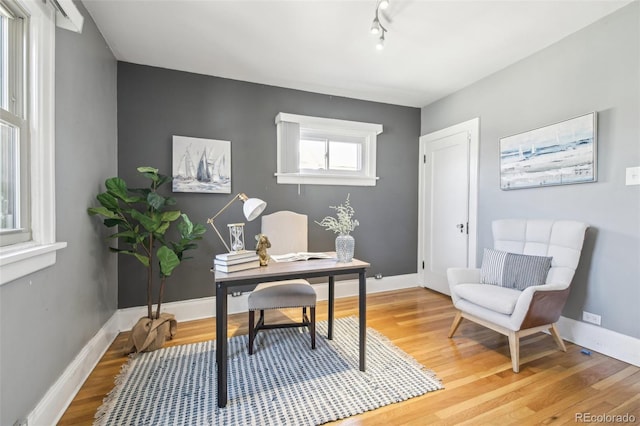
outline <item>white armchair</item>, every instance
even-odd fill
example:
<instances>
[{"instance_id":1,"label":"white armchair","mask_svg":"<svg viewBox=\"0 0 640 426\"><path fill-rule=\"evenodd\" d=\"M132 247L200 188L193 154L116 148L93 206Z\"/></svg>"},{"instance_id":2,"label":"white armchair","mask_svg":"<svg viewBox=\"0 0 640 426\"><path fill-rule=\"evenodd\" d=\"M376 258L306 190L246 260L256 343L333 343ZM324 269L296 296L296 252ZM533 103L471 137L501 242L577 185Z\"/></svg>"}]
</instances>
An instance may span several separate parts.
<instances>
[{"instance_id":1,"label":"white armchair","mask_svg":"<svg viewBox=\"0 0 640 426\"><path fill-rule=\"evenodd\" d=\"M493 221L492 226L495 250L523 255L552 257L551 266L542 285L534 285L521 289L483 283L481 269L449 268L447 274L453 304L458 310L449 333L449 338L453 337L463 318L470 320L507 336L508 335L513 372L519 372L519 338L548 329L562 351L567 350L557 330L556 325L569 294L570 285L579 261L587 225L580 222L570 221L508 219ZM482 272L487 270L484 262Z\"/></svg>"}]
</instances>

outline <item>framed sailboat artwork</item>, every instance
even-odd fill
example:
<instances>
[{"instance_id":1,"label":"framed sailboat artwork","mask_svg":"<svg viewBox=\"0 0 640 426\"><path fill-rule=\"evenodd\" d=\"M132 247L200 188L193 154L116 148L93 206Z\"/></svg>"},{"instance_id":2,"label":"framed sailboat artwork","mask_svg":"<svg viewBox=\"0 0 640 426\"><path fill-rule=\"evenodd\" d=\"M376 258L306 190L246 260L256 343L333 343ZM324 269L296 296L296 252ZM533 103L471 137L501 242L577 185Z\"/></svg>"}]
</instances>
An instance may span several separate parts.
<instances>
[{"instance_id":1,"label":"framed sailboat artwork","mask_svg":"<svg viewBox=\"0 0 640 426\"><path fill-rule=\"evenodd\" d=\"M227 194L231 193L231 141L198 138L173 135L172 157L173 161L172 167L173 185L173 192L223 193Z\"/></svg>"}]
</instances>

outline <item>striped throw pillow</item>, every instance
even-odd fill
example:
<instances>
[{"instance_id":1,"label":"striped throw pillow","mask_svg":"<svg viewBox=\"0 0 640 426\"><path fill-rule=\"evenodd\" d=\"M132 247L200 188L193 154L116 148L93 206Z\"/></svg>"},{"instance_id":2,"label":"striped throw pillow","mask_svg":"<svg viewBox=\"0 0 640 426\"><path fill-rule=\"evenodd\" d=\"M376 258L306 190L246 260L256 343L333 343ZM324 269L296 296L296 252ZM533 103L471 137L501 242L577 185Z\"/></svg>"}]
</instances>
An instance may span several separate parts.
<instances>
[{"instance_id":1,"label":"striped throw pillow","mask_svg":"<svg viewBox=\"0 0 640 426\"><path fill-rule=\"evenodd\" d=\"M552 257L525 255L510 253L493 249L485 249L481 267L481 283L496 285L509 288L513 288L521 291L530 286L542 285L546 282L546 278L551 265Z\"/></svg>"},{"instance_id":2,"label":"striped throw pillow","mask_svg":"<svg viewBox=\"0 0 640 426\"><path fill-rule=\"evenodd\" d=\"M503 286L519 290L523 290L527 287L541 285L545 284L547 275L551 266L552 257L537 256L508 253L505 262L505 268L503 272Z\"/></svg>"},{"instance_id":3,"label":"striped throw pillow","mask_svg":"<svg viewBox=\"0 0 640 426\"><path fill-rule=\"evenodd\" d=\"M502 286L503 274L505 267L505 263L507 252L500 251L493 249L485 249L484 250L481 268L481 283L487 284L498 285Z\"/></svg>"}]
</instances>

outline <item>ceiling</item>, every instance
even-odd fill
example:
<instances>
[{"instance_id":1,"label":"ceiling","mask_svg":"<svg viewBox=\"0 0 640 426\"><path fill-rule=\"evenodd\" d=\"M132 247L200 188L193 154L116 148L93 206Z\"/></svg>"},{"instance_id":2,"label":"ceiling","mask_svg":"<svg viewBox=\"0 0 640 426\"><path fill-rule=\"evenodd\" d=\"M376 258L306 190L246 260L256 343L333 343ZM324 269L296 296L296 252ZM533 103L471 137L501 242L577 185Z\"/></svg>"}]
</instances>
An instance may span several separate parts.
<instances>
[{"instance_id":1,"label":"ceiling","mask_svg":"<svg viewBox=\"0 0 640 426\"><path fill-rule=\"evenodd\" d=\"M392 0L380 19L388 29L384 50L375 50L376 36L369 33L377 0L287 0L226 1L212 0L82 0L118 60L140 64L327 94L408 106L422 107L475 82L548 46L622 7L631 1L589 1L457 0L439 1L417 0Z\"/></svg>"}]
</instances>

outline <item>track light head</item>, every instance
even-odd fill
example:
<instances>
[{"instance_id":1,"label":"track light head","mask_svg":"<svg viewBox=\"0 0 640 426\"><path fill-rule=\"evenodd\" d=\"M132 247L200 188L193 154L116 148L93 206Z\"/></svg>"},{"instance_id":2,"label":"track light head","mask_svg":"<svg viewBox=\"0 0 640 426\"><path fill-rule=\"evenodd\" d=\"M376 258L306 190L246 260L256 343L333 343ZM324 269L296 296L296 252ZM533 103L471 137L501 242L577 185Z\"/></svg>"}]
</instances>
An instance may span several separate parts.
<instances>
[{"instance_id":1,"label":"track light head","mask_svg":"<svg viewBox=\"0 0 640 426\"><path fill-rule=\"evenodd\" d=\"M376 35L380 33L381 30L380 23L377 17L375 18L374 19L370 30L371 34L372 34Z\"/></svg>"},{"instance_id":2,"label":"track light head","mask_svg":"<svg viewBox=\"0 0 640 426\"><path fill-rule=\"evenodd\" d=\"M385 32L384 29L381 33L376 45L376 49L379 50L383 50L385 37L384 36Z\"/></svg>"}]
</instances>

